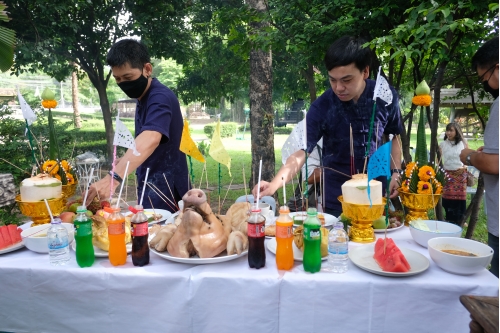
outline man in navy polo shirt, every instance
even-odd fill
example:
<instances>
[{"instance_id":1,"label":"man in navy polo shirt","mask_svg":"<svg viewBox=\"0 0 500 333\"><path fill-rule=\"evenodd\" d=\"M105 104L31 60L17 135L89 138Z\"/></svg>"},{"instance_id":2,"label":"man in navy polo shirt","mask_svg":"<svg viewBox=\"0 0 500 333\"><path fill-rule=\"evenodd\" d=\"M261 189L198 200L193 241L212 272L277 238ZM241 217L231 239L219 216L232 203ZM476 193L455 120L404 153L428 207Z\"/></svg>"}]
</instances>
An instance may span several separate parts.
<instances>
[{"instance_id":1,"label":"man in navy polo shirt","mask_svg":"<svg viewBox=\"0 0 500 333\"><path fill-rule=\"evenodd\" d=\"M141 197L143 185L147 168L149 168L148 183L154 184L171 202L167 203L158 195L147 186L145 190L143 204L144 208L150 208L149 196L155 208L164 209L175 212L177 203L190 188L186 158L185 154L179 150L183 127L183 121L179 103L174 93L155 78L151 78L152 67L147 49L141 42L131 39L124 39L114 44L109 51L107 57L107 62L118 85L130 98L137 98L135 121L135 140L136 148L140 155L136 156L130 148L115 166L113 189L114 192L123 180L127 161L131 162L128 169L129 174L135 170L138 181L138 196ZM96 195L98 191L101 198L108 198L110 191L112 175L108 175L90 187L87 202L91 201Z\"/></svg>"},{"instance_id":2,"label":"man in navy polo shirt","mask_svg":"<svg viewBox=\"0 0 500 333\"><path fill-rule=\"evenodd\" d=\"M365 151L368 141L371 141L369 157L376 151L376 142L380 143L391 134L395 136L392 142L392 151L391 168L393 173L390 185L391 198L397 196L398 181L401 170L401 152L399 135L402 130L400 110L396 91L392 88L393 102L389 105L378 98L372 137L368 138L371 117L373 106L373 95L376 82L368 79L371 62L371 50L362 46L365 42L361 39L348 36L344 36L336 41L329 47L324 60L328 73L331 88L324 92L317 100L313 102L307 114L307 151L311 153L319 139L323 136L323 148L322 157L325 168L325 212L338 217L342 210L341 205L337 198L341 194L341 185L350 178L342 174L350 175L350 127L352 127L354 151L354 170L358 173L363 173ZM299 171L305 161L305 152L301 150L290 156L271 182L261 181L261 196L272 195L282 186L282 176L287 182ZM253 190L255 196L257 191L257 185Z\"/></svg>"}]
</instances>

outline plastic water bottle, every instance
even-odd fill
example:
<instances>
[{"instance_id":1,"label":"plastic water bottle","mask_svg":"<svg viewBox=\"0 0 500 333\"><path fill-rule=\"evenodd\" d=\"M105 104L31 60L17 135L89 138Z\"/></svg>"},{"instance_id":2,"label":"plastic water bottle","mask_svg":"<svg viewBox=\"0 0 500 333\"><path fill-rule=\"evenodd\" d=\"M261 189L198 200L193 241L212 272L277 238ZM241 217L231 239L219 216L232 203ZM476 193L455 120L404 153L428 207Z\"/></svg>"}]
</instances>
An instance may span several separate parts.
<instances>
[{"instance_id":1,"label":"plastic water bottle","mask_svg":"<svg viewBox=\"0 0 500 333\"><path fill-rule=\"evenodd\" d=\"M348 268L348 243L349 239L347 234L343 228L343 222L337 222L334 227L329 233L328 246L328 271L336 273L343 273L347 272Z\"/></svg>"},{"instance_id":2,"label":"plastic water bottle","mask_svg":"<svg viewBox=\"0 0 500 333\"><path fill-rule=\"evenodd\" d=\"M49 252L49 258L50 264L56 266L60 265L64 265L70 260L69 247L69 241L68 232L66 228L61 224L61 220L58 218L54 218L52 222L50 227L47 232L47 236Z\"/></svg>"}]
</instances>

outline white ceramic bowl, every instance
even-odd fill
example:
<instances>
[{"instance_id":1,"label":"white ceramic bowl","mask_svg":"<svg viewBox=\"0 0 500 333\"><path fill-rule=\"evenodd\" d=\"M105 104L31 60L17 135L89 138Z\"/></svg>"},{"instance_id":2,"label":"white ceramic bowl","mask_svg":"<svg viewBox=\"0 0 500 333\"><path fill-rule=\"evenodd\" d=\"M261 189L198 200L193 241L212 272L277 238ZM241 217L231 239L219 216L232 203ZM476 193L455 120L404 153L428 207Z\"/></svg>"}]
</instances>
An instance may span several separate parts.
<instances>
[{"instance_id":1,"label":"white ceramic bowl","mask_svg":"<svg viewBox=\"0 0 500 333\"><path fill-rule=\"evenodd\" d=\"M460 275L467 275L474 274L483 270L490 264L493 256L493 249L487 245L470 239L451 237L432 238L428 242L428 250L431 258L439 267L448 272ZM477 256L466 256L456 255L444 252L441 250L457 250L469 252Z\"/></svg>"},{"instance_id":2,"label":"white ceramic bowl","mask_svg":"<svg viewBox=\"0 0 500 333\"><path fill-rule=\"evenodd\" d=\"M415 227L410 222L410 232L414 240L420 245L427 248L429 240L434 238L441 237L460 237L462 233L462 228L459 226L452 223L440 221L430 220L423 220L419 221L426 224L431 231L422 230ZM436 232L436 223L437 227L438 232Z\"/></svg>"},{"instance_id":3,"label":"white ceramic bowl","mask_svg":"<svg viewBox=\"0 0 500 333\"><path fill-rule=\"evenodd\" d=\"M48 243L46 233L51 224L46 224L28 228L22 231L21 236L23 240L24 245L30 250L39 253L48 253ZM70 245L74 239L74 225L71 223L61 223L68 231L69 241ZM39 235L45 235L41 237ZM37 231L41 231L37 233Z\"/></svg>"}]
</instances>

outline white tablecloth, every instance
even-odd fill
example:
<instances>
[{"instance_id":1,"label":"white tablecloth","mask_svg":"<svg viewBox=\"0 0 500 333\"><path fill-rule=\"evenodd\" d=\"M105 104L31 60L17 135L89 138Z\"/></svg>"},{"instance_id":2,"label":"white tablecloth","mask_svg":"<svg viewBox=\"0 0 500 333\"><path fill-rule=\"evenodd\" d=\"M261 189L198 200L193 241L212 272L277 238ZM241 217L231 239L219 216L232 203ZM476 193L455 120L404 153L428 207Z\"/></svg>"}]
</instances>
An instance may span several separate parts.
<instances>
[{"instance_id":1,"label":"white tablecloth","mask_svg":"<svg viewBox=\"0 0 500 333\"><path fill-rule=\"evenodd\" d=\"M259 270L249 269L246 257L223 263L194 266L167 261L151 253L151 264L145 267L134 267L129 256L125 266L113 267L106 258L98 258L91 268L78 268L72 251L69 265L54 268L48 264L48 255L37 254L24 249L0 255L0 331L13 332L203 332L399 332L469 332L470 315L458 300L463 293L498 297L498 280L486 270L471 276L458 276L443 271L430 260L430 268L422 274L403 278L383 277L364 271L349 263L349 271L344 274L324 273L310 274L303 271L301 263L297 262L291 272L277 271L273 254L267 251L266 267ZM399 245L422 253L428 257L427 249L421 247L413 241L407 227L389 234ZM351 243L350 248L361 245Z\"/></svg>"}]
</instances>

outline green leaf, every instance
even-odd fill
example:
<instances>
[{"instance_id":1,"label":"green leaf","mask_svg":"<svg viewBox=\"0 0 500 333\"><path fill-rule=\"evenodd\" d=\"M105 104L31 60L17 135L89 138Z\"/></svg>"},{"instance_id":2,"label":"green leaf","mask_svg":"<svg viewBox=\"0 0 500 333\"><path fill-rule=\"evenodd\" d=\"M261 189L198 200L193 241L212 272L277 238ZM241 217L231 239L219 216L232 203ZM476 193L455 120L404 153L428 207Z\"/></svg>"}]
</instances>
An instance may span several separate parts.
<instances>
[{"instance_id":1,"label":"green leaf","mask_svg":"<svg viewBox=\"0 0 500 333\"><path fill-rule=\"evenodd\" d=\"M421 107L419 120L417 132L417 141L416 148L415 159L419 166L420 167L427 164L428 160L427 155L427 147L426 143L425 126L424 109L425 108Z\"/></svg>"}]
</instances>

